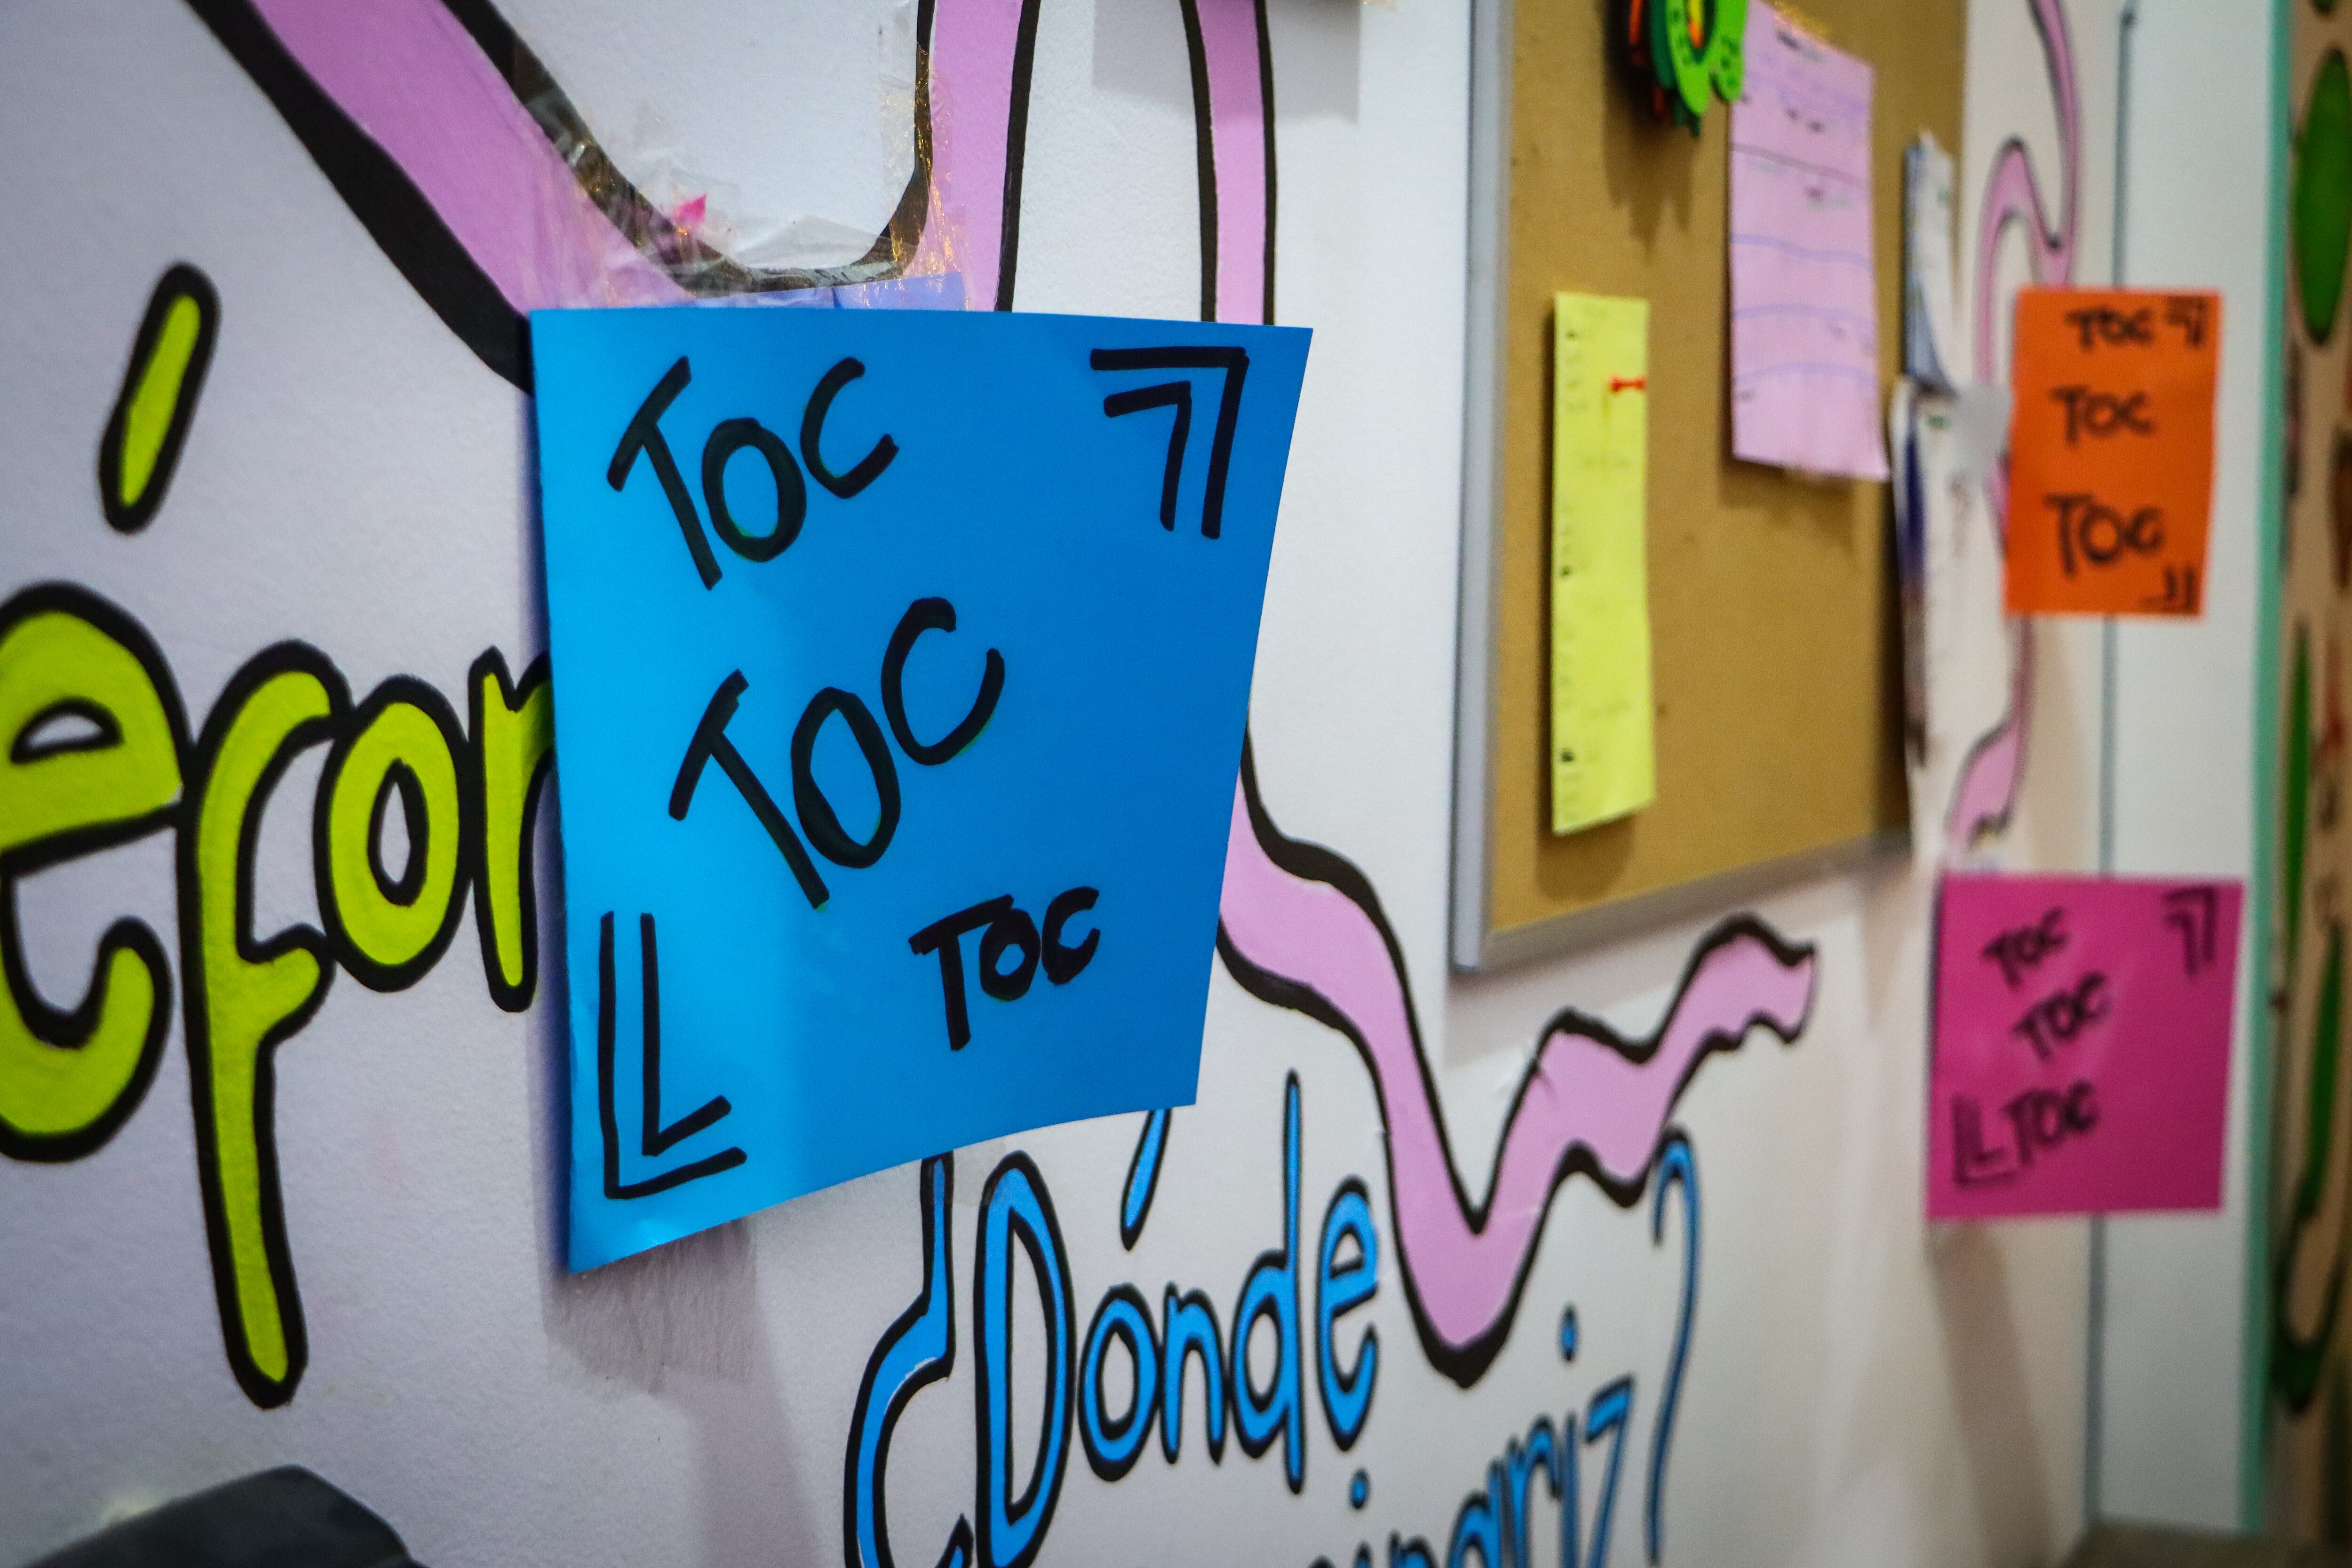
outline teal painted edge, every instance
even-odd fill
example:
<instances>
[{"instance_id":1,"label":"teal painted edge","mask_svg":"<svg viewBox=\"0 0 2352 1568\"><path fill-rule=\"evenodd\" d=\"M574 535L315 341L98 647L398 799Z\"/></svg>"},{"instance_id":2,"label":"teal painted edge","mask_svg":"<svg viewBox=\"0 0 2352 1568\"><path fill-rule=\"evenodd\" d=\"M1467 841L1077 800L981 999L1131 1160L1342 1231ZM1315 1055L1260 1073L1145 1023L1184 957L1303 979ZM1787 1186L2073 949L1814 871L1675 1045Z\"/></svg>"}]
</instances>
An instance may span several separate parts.
<instances>
[{"instance_id":1,"label":"teal painted edge","mask_svg":"<svg viewBox=\"0 0 2352 1568\"><path fill-rule=\"evenodd\" d=\"M2273 0L2270 111L2273 133L2268 187L2268 247L2261 499L2259 519L2252 789L2252 861L2249 900L2251 921L2247 1208L2239 1479L2241 1527L2251 1531L2263 1529L2269 1482L2268 1363L2270 1312L2269 1293L2273 1114L2274 1013L2270 999L2277 881L2283 541L2284 536L2284 370L2287 331L2287 192L2292 132L2292 45L2294 0Z\"/></svg>"}]
</instances>

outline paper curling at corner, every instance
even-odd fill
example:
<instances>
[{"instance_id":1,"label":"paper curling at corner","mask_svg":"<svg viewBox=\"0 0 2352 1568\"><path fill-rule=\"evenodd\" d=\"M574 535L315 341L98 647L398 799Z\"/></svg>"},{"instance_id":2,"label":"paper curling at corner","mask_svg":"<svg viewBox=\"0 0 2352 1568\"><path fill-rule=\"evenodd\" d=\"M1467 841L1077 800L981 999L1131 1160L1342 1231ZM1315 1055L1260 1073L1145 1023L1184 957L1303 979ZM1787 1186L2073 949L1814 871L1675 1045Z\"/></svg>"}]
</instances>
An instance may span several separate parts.
<instances>
[{"instance_id":1,"label":"paper curling at corner","mask_svg":"<svg viewBox=\"0 0 2352 1568\"><path fill-rule=\"evenodd\" d=\"M856 1175L1032 1127L1193 1099L1232 780L1242 745L1257 624L1307 334L1297 329L974 312L707 310L540 312L533 321L565 879L572 1060L572 1264L584 1268Z\"/></svg>"}]
</instances>

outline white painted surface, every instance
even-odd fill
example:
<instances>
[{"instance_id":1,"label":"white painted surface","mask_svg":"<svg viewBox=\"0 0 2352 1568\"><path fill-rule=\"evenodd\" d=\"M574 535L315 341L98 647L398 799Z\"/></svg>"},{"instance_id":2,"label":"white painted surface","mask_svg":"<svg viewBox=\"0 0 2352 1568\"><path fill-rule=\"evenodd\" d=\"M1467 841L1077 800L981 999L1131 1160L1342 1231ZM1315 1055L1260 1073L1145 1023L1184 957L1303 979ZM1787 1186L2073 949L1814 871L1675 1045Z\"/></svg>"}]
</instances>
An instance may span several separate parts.
<instances>
[{"instance_id":1,"label":"white painted surface","mask_svg":"<svg viewBox=\"0 0 2352 1568\"><path fill-rule=\"evenodd\" d=\"M2252 877L2256 809L2252 789L2255 733L2261 520L2264 507L2272 240L2269 234L2272 39L2268 10L2187 0L2140 0L2132 53L2123 277L2130 286L2219 289L2225 308L2207 611L2198 622L2119 624L2115 866L2119 872ZM2111 1514L2232 1529L2240 1522L2250 1151L2248 1039L2262 985L2242 947L2224 1209L2215 1215L2116 1218L2107 1226L2103 1506Z\"/></svg>"}]
</instances>

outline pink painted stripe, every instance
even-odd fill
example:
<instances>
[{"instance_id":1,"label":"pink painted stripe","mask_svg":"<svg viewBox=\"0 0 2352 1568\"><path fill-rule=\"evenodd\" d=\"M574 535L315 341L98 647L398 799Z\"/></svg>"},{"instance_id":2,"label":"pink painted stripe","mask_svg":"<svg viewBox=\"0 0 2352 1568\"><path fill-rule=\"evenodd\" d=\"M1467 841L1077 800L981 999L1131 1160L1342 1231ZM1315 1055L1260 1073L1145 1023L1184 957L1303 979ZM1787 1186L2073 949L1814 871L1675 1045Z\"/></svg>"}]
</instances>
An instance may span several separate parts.
<instances>
[{"instance_id":1,"label":"pink painted stripe","mask_svg":"<svg viewBox=\"0 0 2352 1568\"><path fill-rule=\"evenodd\" d=\"M1212 149L1218 201L1216 266L1216 319L1255 323L1265 320L1266 210L1265 109L1255 0L1198 0L1212 112Z\"/></svg>"},{"instance_id":2,"label":"pink painted stripe","mask_svg":"<svg viewBox=\"0 0 2352 1568\"><path fill-rule=\"evenodd\" d=\"M2035 637L2031 621L2013 621L2010 700L2000 723L1981 736L1965 762L1954 790L1946 825L1948 856L1955 860L1969 855L1981 839L2004 829L2011 817L2024 774L2026 736L2030 728Z\"/></svg>"},{"instance_id":3,"label":"pink painted stripe","mask_svg":"<svg viewBox=\"0 0 2352 1568\"><path fill-rule=\"evenodd\" d=\"M929 95L933 154L929 206L922 239L910 273L961 272L965 279L966 308L986 310L996 304L1000 268L1013 70L1022 7L1021 0L938 0L933 20Z\"/></svg>"},{"instance_id":4,"label":"pink painted stripe","mask_svg":"<svg viewBox=\"0 0 2352 1568\"><path fill-rule=\"evenodd\" d=\"M308 74L395 161L510 304L521 310L550 307L671 302L687 296L598 212L548 140L464 28L436 0L255 0L257 11Z\"/></svg>"},{"instance_id":5,"label":"pink painted stripe","mask_svg":"<svg viewBox=\"0 0 2352 1568\"><path fill-rule=\"evenodd\" d=\"M1500 1322L1537 1240L1548 1201L1571 1150L1585 1148L1612 1184L1643 1179L1673 1105L1695 1064L1709 1048L1737 1042L1754 1023L1793 1037L1809 1011L1816 963L1810 954L1788 964L1755 936L1742 933L1711 949L1687 977L1646 1060L1636 1060L1604 1041L1570 1030L1554 1030L1540 1044L1533 1079L1503 1133L1492 1192L1483 1218L1461 1203L1436 1102L1424 1078L1404 985L1378 928L1355 902L1329 885L1290 876L1268 858L1251 827L1245 797L1236 789L1220 917L1227 938L1252 965L1315 991L1356 1027L1385 1113L1395 1220L1402 1258L1433 1329L1446 1344L1459 1348L1478 1342Z\"/></svg>"},{"instance_id":6,"label":"pink painted stripe","mask_svg":"<svg viewBox=\"0 0 2352 1568\"><path fill-rule=\"evenodd\" d=\"M2030 155L2021 142L2005 145L1989 179L1980 221L1975 279L1973 364L1979 382L1996 379L1997 266L2003 237L2012 223L2026 229L2030 274L2038 284L2070 283L2076 253L2081 152L2080 110L2068 23L2062 0L2030 0L2044 48L2060 136L2061 196L2057 223L2050 222ZM1969 852L1980 838L2005 828L2023 787L2027 734L2031 729L2033 633L2029 623L2017 623L2010 700L2000 723L1978 740L1962 764L1947 816L1947 852L1957 857ZM1985 494L1998 544L2006 551L2007 468L2005 457L1986 478Z\"/></svg>"}]
</instances>

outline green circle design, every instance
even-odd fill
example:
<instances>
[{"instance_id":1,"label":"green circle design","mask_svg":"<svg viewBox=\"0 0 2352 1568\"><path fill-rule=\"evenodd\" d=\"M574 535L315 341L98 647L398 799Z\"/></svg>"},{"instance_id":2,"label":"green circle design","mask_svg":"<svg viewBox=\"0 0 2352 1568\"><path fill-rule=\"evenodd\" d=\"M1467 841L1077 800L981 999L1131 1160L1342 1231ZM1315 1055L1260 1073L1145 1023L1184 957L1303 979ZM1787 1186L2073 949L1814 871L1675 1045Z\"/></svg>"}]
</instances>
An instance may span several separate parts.
<instances>
[{"instance_id":1,"label":"green circle design","mask_svg":"<svg viewBox=\"0 0 2352 1568\"><path fill-rule=\"evenodd\" d=\"M2344 293L2347 254L2352 254L2352 76L2342 50L2331 48L2315 75L2295 145L2291 203L2291 240L2296 283L2305 329L2315 342L2326 343L2332 332Z\"/></svg>"}]
</instances>

